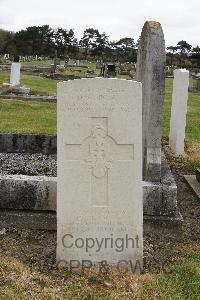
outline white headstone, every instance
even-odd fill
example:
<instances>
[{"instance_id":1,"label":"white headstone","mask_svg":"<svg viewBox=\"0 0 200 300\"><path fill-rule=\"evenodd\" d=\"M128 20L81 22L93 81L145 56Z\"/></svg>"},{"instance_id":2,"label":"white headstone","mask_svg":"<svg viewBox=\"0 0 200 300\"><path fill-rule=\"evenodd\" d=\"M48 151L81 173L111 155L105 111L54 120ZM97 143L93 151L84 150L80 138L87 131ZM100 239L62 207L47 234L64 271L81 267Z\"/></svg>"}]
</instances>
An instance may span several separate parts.
<instances>
[{"instance_id":1,"label":"white headstone","mask_svg":"<svg viewBox=\"0 0 200 300\"><path fill-rule=\"evenodd\" d=\"M142 236L143 220L142 181L142 92L141 83L125 80L97 78L93 79L84 79L58 83L58 179L57 212L57 261L65 261L69 263L76 259L81 265L84 260L89 260L93 264L105 261L109 264L118 264L121 260L125 260L125 264L142 262Z\"/></svg>"},{"instance_id":2,"label":"white headstone","mask_svg":"<svg viewBox=\"0 0 200 300\"><path fill-rule=\"evenodd\" d=\"M10 84L11 86L15 86L20 84L20 73L21 63L15 62L13 64L12 62L11 69L10 80Z\"/></svg>"},{"instance_id":3,"label":"white headstone","mask_svg":"<svg viewBox=\"0 0 200 300\"><path fill-rule=\"evenodd\" d=\"M172 99L171 116L170 125L169 144L173 152L177 155L185 154L184 153L184 147L185 131L186 121L187 105L188 97L189 77L189 73L190 72L185 69L178 69L174 71L173 92Z\"/></svg>"}]
</instances>

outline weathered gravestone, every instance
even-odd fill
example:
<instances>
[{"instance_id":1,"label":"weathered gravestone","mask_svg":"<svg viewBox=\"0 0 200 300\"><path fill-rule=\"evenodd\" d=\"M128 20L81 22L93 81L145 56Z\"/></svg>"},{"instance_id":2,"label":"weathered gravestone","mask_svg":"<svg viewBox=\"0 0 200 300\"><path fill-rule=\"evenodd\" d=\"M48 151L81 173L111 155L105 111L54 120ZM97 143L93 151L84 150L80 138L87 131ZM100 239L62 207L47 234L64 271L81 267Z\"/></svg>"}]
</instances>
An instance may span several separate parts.
<instances>
[{"instance_id":1,"label":"weathered gravestone","mask_svg":"<svg viewBox=\"0 0 200 300\"><path fill-rule=\"evenodd\" d=\"M172 100L171 114L170 125L169 144L173 152L177 155L185 154L184 153L184 145L185 133L186 121L187 105L188 97L189 77L189 73L190 72L185 69L178 69L174 71L173 91Z\"/></svg>"},{"instance_id":2,"label":"weathered gravestone","mask_svg":"<svg viewBox=\"0 0 200 300\"><path fill-rule=\"evenodd\" d=\"M103 63L98 61L97 61L96 65L96 69L101 69L103 67Z\"/></svg>"},{"instance_id":3,"label":"weathered gravestone","mask_svg":"<svg viewBox=\"0 0 200 300\"><path fill-rule=\"evenodd\" d=\"M104 260L110 264L118 264L121 260L125 260L125 264L142 262L142 231L143 225L142 180L142 90L141 83L117 79L110 79L96 78L94 79L84 79L58 83L58 183L57 206L57 262L65 260L69 263L73 260L78 260L81 264L84 260L88 260L94 264Z\"/></svg>"},{"instance_id":4,"label":"weathered gravestone","mask_svg":"<svg viewBox=\"0 0 200 300\"><path fill-rule=\"evenodd\" d=\"M165 74L165 45L163 32L160 23L152 21L147 21L144 25L141 35L137 61L136 74L136 80L142 82L142 100L143 122L143 199L145 220L154 215L155 225L156 227L160 223L162 228L165 220L170 228L181 225L182 218L177 207L177 187L173 176L161 150L162 125L164 100ZM148 224L152 225L152 219Z\"/></svg>"},{"instance_id":5,"label":"weathered gravestone","mask_svg":"<svg viewBox=\"0 0 200 300\"><path fill-rule=\"evenodd\" d=\"M116 68L115 64L109 63L107 65L106 63L104 75L106 77L115 77L116 75Z\"/></svg>"},{"instance_id":6,"label":"weathered gravestone","mask_svg":"<svg viewBox=\"0 0 200 300\"><path fill-rule=\"evenodd\" d=\"M137 61L136 74L136 80L142 83L143 98L142 102L143 118L143 180L155 182L159 182L161 178L161 148L162 126L165 80L165 45L163 32L160 23L152 21L147 21L144 25L141 35Z\"/></svg>"},{"instance_id":7,"label":"weathered gravestone","mask_svg":"<svg viewBox=\"0 0 200 300\"><path fill-rule=\"evenodd\" d=\"M20 84L20 73L21 63L17 62L13 62L11 66L10 80L10 84L11 86L15 86Z\"/></svg>"}]
</instances>

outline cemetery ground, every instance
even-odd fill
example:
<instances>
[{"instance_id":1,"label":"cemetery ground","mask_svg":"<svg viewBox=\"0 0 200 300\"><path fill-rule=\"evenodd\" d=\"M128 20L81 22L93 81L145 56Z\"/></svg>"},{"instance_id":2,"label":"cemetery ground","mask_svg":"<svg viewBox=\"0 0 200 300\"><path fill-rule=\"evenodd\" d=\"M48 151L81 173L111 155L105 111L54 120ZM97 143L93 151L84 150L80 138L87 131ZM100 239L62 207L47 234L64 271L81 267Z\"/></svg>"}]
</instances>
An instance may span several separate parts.
<instances>
[{"instance_id":1,"label":"cemetery ground","mask_svg":"<svg viewBox=\"0 0 200 300\"><path fill-rule=\"evenodd\" d=\"M7 99L0 99L0 116L2 121L0 124L0 132L22 132L43 133L56 134L56 103L37 102L25 100L13 100L7 101ZM200 93L194 92L190 92L189 95L187 119L186 136L186 140L197 140L200 135L200 124L199 126L200 114L199 106L200 100ZM59 81L37 76L25 75L23 73L21 83L30 86L31 90L43 94L56 94L56 86ZM164 113L164 117L163 136L168 136L169 132L169 124L171 109L172 88L173 80L172 78L166 78L166 85L165 102ZM0 72L0 83L8 81L8 73L4 72Z\"/></svg>"},{"instance_id":2,"label":"cemetery ground","mask_svg":"<svg viewBox=\"0 0 200 300\"><path fill-rule=\"evenodd\" d=\"M167 236L163 236L153 233L149 236L145 237L144 245L146 261L144 273L139 276L130 272L122 275L119 271L110 271L107 269L88 271L84 269L84 275L81 269L76 270L72 273L67 270L58 270L55 264L56 236L56 232L29 230L19 230L15 229L11 230L1 230L0 239L1 244L0 251L0 299L92 299L96 300L101 299L109 300L116 299L155 299L159 300L176 299L200 299L199 283L200 277L200 245L199 241L200 225L197 220L200 216L200 204L196 197L192 194L190 189L184 182L181 174L184 174L184 168L180 169L180 165L174 163L172 158L173 172L175 176L178 187L178 201L184 220L184 232L183 239L172 239ZM168 151L168 159L170 159L170 155Z\"/></svg>"},{"instance_id":3,"label":"cemetery ground","mask_svg":"<svg viewBox=\"0 0 200 300\"><path fill-rule=\"evenodd\" d=\"M167 299L200 299L200 221L200 203L183 179L183 174L193 174L195 169L200 166L200 93L189 93L186 135L186 156L173 156L168 146L168 140L172 87L172 79L168 78L166 82L166 90L164 114L163 139L163 147L177 183L178 189L178 205L184 218L183 229L183 238L164 236L154 233L144 238L144 255L146 259L144 274L140 276L131 272L123 274L115 270L86 270L84 275L80 269L73 273L66 270L58 270L55 264L56 238L56 232L24 230L0 230L0 299L75 299L94 300L103 299L107 300L116 299ZM56 103L0 99L0 132L13 132L56 133ZM28 84L34 91L53 94L56 90L56 80L30 75L22 75L22 84ZM37 160L45 161L47 157L40 155L32 155L36 165L35 170L39 176L43 169L37 169ZM0 81L5 82L6 72L0 75ZM4 165L5 171L8 166ZM46 167L51 168L52 164Z\"/></svg>"}]
</instances>

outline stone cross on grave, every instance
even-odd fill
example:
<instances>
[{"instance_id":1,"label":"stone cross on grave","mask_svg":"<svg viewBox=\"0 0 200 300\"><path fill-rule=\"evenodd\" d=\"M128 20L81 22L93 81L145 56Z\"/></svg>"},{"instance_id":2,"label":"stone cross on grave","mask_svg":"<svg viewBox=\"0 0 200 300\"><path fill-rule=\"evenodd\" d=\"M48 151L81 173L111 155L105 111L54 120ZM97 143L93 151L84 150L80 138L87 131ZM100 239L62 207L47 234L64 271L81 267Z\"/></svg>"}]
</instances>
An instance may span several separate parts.
<instances>
[{"instance_id":1,"label":"stone cross on grave","mask_svg":"<svg viewBox=\"0 0 200 300\"><path fill-rule=\"evenodd\" d=\"M108 134L108 118L105 117L101 118L90 117L91 129L90 127L91 132L89 136L80 141L80 144L73 144L65 143L66 149L66 156L67 160L72 161L80 161L80 163L84 163L87 168L91 169L90 188L90 199L93 206L109 206L109 179L112 174L112 168L114 168L116 163L127 163L134 160L134 144L118 144L113 137Z\"/></svg>"}]
</instances>

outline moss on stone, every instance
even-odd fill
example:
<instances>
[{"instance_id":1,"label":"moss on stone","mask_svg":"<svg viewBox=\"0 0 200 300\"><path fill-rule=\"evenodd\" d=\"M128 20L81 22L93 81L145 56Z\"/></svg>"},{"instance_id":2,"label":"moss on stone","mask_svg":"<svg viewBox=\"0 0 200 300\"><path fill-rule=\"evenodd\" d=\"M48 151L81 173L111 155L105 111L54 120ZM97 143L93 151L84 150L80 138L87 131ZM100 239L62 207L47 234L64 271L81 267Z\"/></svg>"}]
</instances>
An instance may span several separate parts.
<instances>
[{"instance_id":1,"label":"moss on stone","mask_svg":"<svg viewBox=\"0 0 200 300\"><path fill-rule=\"evenodd\" d=\"M157 29L161 27L161 24L159 22L155 21L146 21L144 25L144 28L147 29Z\"/></svg>"}]
</instances>

